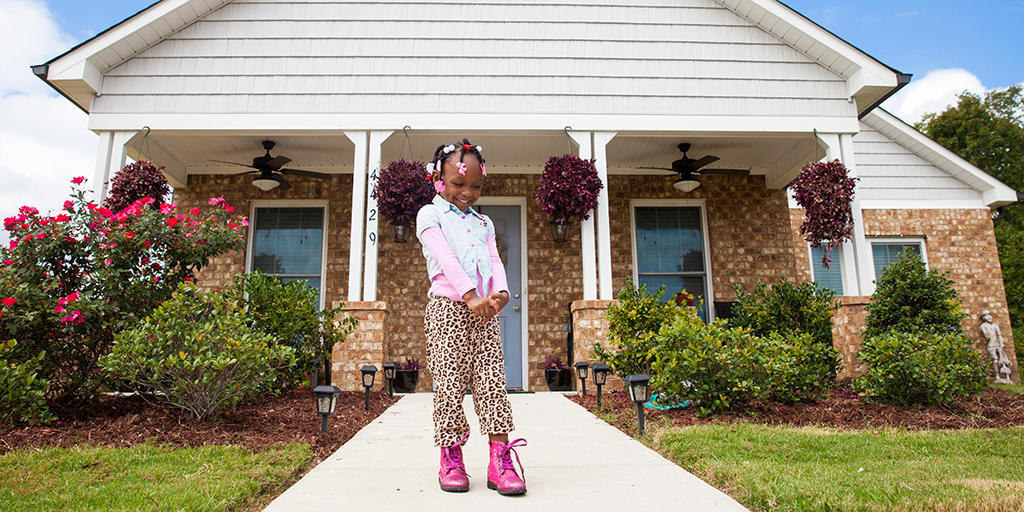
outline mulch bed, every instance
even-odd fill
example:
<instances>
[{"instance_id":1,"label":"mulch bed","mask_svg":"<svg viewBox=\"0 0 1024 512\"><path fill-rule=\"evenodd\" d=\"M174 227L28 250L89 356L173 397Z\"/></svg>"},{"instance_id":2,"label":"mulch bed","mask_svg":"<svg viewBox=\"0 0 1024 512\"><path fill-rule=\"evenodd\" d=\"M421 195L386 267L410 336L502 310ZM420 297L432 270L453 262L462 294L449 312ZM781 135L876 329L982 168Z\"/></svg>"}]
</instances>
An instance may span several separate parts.
<instances>
[{"instance_id":1,"label":"mulch bed","mask_svg":"<svg viewBox=\"0 0 1024 512\"><path fill-rule=\"evenodd\" d=\"M339 395L336 413L330 417L328 433L320 434L321 418L316 412L313 393L307 389L276 396L261 397L239 405L236 409L224 411L215 418L198 423L186 411L150 403L138 396L103 396L97 400L75 404L52 410L59 418L54 424L40 426L0 427L0 454L16 449L49 446L67 447L81 445L128 447L151 441L161 445L192 447L208 445L239 445L257 449L294 442L311 444L318 461L322 461L355 435L361 428L375 419L397 400L381 394L371 394L369 411L364 410L364 392L344 392Z\"/></svg>"},{"instance_id":2,"label":"mulch bed","mask_svg":"<svg viewBox=\"0 0 1024 512\"><path fill-rule=\"evenodd\" d=\"M847 383L832 390L827 398L811 403L784 404L767 402L755 402L746 413L732 412L708 418L698 418L694 407L683 407L664 411L645 408L645 421L669 421L678 426L688 426L707 423L724 424L747 422L769 425L816 426L855 429L899 428L911 430L935 430L973 428L1000 428L1024 426L1024 396L1002 389L990 387L981 396L964 398L954 403L942 406L899 408L890 405L868 404L852 392ZM634 435L637 429L636 408L624 391L602 392L602 409L619 418L614 425L627 434ZM598 411L594 390L588 390L588 396L568 395L569 399L594 412Z\"/></svg>"}]
</instances>

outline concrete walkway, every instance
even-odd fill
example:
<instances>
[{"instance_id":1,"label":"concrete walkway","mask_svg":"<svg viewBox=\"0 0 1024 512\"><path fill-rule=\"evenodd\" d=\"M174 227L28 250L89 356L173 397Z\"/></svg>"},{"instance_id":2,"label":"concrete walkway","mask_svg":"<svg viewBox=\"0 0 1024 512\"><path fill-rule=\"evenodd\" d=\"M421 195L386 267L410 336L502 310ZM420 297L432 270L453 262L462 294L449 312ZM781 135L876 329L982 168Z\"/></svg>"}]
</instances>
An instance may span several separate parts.
<instances>
[{"instance_id":1,"label":"concrete walkway","mask_svg":"<svg viewBox=\"0 0 1024 512\"><path fill-rule=\"evenodd\" d=\"M439 450L432 443L431 392L407 395L264 509L269 512L294 511L375 510L385 507L413 511L503 510L514 511L562 510L567 511L633 510L656 511L746 511L740 504L557 393L510 394L517 428L510 438L525 437L530 445L517 449L524 467L528 494L508 498L486 488L487 439L477 434L478 424L469 395L464 402L474 433L463 450L472 484L468 493L447 493L440 490L437 481Z\"/></svg>"}]
</instances>

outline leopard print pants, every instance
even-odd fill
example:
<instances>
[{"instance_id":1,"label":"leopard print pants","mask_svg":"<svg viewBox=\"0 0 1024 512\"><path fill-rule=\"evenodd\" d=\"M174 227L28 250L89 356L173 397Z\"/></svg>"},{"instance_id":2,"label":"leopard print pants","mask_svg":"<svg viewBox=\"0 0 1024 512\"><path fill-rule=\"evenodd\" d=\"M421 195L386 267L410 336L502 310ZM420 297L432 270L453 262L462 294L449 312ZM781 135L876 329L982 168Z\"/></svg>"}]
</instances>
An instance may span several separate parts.
<instances>
[{"instance_id":1,"label":"leopard print pants","mask_svg":"<svg viewBox=\"0 0 1024 512\"><path fill-rule=\"evenodd\" d=\"M473 317L466 303L429 293L429 299L425 311L425 326L428 366L433 378L434 388L433 406L434 442L437 447L452 446L466 435L470 429L463 407L463 401L468 385L472 391L474 407L480 421L480 433L485 434L504 434L514 430L511 405L507 397L500 330L497 318L492 318L484 324L480 317Z\"/></svg>"}]
</instances>

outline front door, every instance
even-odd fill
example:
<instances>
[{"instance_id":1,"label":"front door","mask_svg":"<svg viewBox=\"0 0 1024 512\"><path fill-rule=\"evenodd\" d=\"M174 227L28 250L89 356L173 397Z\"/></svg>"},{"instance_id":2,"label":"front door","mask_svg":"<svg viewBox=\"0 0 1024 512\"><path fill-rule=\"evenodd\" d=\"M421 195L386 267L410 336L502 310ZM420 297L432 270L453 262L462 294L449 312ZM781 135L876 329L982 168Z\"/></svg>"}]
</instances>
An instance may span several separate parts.
<instances>
[{"instance_id":1,"label":"front door","mask_svg":"<svg viewBox=\"0 0 1024 512\"><path fill-rule=\"evenodd\" d=\"M490 218L495 226L498 250L505 268L511 300L498 316L502 337L507 387L513 389L523 389L525 373L523 331L522 264L521 253L521 207L517 205L507 206L476 205L476 209Z\"/></svg>"}]
</instances>

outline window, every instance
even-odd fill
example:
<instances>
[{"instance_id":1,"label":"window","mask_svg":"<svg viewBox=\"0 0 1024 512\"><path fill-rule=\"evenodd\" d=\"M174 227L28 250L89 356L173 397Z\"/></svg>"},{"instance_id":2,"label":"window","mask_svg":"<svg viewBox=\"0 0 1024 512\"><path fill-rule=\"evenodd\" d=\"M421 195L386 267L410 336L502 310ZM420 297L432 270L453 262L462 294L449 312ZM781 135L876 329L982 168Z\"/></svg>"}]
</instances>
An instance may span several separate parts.
<instances>
[{"instance_id":1,"label":"window","mask_svg":"<svg viewBox=\"0 0 1024 512\"><path fill-rule=\"evenodd\" d=\"M708 306L710 294L706 241L703 231L703 214L701 206L647 206L639 205L634 208L635 244L635 263L636 285L644 284L651 293L663 285L667 288L662 301L672 300L677 292L685 290L693 294L696 299ZM699 315L706 320L706 307L702 307Z\"/></svg>"},{"instance_id":2,"label":"window","mask_svg":"<svg viewBox=\"0 0 1024 512\"><path fill-rule=\"evenodd\" d=\"M899 260L899 254L908 249L913 253L919 256L927 263L924 253L924 244L923 240L909 240L905 239L889 240L872 240L871 244L875 275L876 279L882 275L884 267Z\"/></svg>"},{"instance_id":3,"label":"window","mask_svg":"<svg viewBox=\"0 0 1024 512\"><path fill-rule=\"evenodd\" d=\"M249 253L251 257L250 270L260 270L266 274L275 276L284 281L304 280L321 292L323 261L325 209L321 207L262 207L256 206L254 214L252 244Z\"/></svg>"},{"instance_id":4,"label":"window","mask_svg":"<svg viewBox=\"0 0 1024 512\"><path fill-rule=\"evenodd\" d=\"M840 245L828 253L831 260L828 268L825 268L822 261L825 250L821 247L815 248L811 246L811 266L814 280L818 287L833 290L837 296L844 296L842 274L842 248Z\"/></svg>"}]
</instances>

